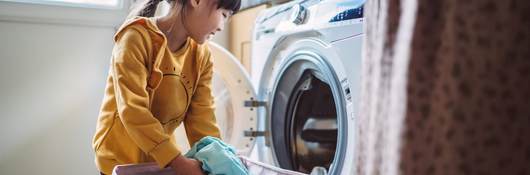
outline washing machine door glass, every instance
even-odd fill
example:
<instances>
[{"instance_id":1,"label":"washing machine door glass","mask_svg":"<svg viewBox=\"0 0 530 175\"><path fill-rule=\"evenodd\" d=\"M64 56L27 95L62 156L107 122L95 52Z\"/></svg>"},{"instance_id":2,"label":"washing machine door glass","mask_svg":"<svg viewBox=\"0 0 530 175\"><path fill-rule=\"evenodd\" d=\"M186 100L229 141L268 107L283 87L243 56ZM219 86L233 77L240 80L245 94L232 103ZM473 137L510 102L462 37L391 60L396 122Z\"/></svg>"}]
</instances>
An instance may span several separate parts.
<instances>
[{"instance_id":1,"label":"washing machine door glass","mask_svg":"<svg viewBox=\"0 0 530 175\"><path fill-rule=\"evenodd\" d=\"M243 133L256 130L257 126L257 110L252 108L244 107L244 102L256 99L256 94L253 88L248 75L237 59L229 52L220 46L214 43L209 43L209 47L212 55L214 76L213 77L212 83L216 109L215 110L216 119L221 132L222 140L235 147L238 153L244 155L248 156L255 143L255 138L251 137L246 137ZM176 133L177 141L184 150L187 148L187 141L184 141L186 137L183 128L179 128Z\"/></svg>"}]
</instances>

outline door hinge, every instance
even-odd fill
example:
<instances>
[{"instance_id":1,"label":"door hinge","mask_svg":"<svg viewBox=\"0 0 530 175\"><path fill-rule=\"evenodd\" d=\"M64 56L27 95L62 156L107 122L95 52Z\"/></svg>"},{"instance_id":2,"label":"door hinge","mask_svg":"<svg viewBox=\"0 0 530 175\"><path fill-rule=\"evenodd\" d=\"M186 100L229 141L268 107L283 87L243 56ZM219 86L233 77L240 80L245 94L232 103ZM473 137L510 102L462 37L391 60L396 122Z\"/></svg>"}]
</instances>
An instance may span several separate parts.
<instances>
[{"instance_id":1,"label":"door hinge","mask_svg":"<svg viewBox=\"0 0 530 175\"><path fill-rule=\"evenodd\" d=\"M244 101L244 107L261 107L266 105L266 102L265 101L249 100L248 101Z\"/></svg>"},{"instance_id":2,"label":"door hinge","mask_svg":"<svg viewBox=\"0 0 530 175\"><path fill-rule=\"evenodd\" d=\"M244 136L247 137L261 137L266 135L266 132L264 131L251 131L247 130L245 131L244 132Z\"/></svg>"}]
</instances>

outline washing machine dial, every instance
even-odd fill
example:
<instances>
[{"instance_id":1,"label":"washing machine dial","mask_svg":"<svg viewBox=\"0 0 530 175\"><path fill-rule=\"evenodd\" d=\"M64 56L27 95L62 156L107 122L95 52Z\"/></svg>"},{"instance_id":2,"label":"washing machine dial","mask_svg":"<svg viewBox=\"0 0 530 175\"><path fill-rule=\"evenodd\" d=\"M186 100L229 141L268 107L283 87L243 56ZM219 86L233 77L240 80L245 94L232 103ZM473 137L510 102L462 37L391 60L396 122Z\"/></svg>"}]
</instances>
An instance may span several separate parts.
<instances>
[{"instance_id":1,"label":"washing machine dial","mask_svg":"<svg viewBox=\"0 0 530 175\"><path fill-rule=\"evenodd\" d=\"M291 12L292 12L290 17L290 21L295 24L298 25L304 24L306 22L308 15L308 11L305 7L298 4L295 5L291 7Z\"/></svg>"}]
</instances>

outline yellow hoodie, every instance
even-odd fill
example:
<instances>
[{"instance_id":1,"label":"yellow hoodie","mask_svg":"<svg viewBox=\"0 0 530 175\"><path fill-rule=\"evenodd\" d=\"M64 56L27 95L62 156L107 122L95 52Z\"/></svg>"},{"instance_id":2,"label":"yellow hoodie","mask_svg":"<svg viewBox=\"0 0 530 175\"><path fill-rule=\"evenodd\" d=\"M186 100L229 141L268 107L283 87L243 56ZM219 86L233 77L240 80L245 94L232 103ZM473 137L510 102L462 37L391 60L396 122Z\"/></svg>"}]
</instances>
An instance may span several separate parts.
<instances>
[{"instance_id":1,"label":"yellow hoodie","mask_svg":"<svg viewBox=\"0 0 530 175\"><path fill-rule=\"evenodd\" d=\"M115 44L113 49L110 68L104 97L98 120L96 132L93 141L93 147L96 153L96 164L101 172L110 175L115 165L156 161L160 167L165 167L172 159L181 154L175 142L173 133L176 127L184 122L187 135L190 145L205 136L221 137L215 119L213 98L211 92L212 68L212 62L209 50L206 45L199 45L189 38L183 48L176 52L171 52L167 46L167 40L163 34L157 27L154 19L138 17L126 22L118 31L114 38Z\"/></svg>"}]
</instances>

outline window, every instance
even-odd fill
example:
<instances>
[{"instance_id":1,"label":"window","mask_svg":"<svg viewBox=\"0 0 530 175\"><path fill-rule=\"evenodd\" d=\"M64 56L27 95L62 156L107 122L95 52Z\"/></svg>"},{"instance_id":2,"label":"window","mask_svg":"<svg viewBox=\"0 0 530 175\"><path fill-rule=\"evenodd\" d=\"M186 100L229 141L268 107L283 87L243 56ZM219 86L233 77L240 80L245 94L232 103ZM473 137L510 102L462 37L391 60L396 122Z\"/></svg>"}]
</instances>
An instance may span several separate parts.
<instances>
[{"instance_id":1,"label":"window","mask_svg":"<svg viewBox=\"0 0 530 175\"><path fill-rule=\"evenodd\" d=\"M1 1L6 1L17 2L28 3L43 4L50 5L69 6L82 7L101 8L111 8L113 9L117 8L121 8L121 1L123 0L0 0Z\"/></svg>"},{"instance_id":2,"label":"window","mask_svg":"<svg viewBox=\"0 0 530 175\"><path fill-rule=\"evenodd\" d=\"M0 0L0 20L7 21L12 21L30 23L68 24L98 26L115 27L120 26L128 13L130 2L133 0Z\"/></svg>"}]
</instances>

